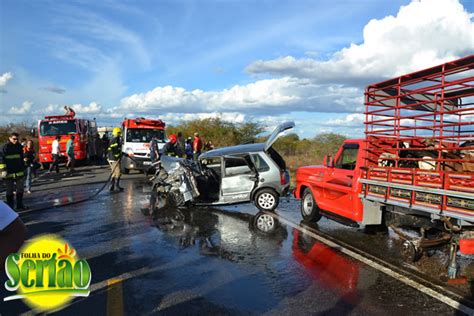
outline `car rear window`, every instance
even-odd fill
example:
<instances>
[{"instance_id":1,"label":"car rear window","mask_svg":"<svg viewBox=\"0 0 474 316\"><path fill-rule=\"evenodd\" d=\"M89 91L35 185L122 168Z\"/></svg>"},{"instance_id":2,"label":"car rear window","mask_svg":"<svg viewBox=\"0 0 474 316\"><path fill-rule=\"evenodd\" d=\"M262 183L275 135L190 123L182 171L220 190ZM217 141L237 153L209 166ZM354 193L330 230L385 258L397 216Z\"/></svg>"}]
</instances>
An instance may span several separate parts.
<instances>
[{"instance_id":1,"label":"car rear window","mask_svg":"<svg viewBox=\"0 0 474 316\"><path fill-rule=\"evenodd\" d=\"M270 156L273 161L278 165L280 169L285 170L286 170L286 164L284 160L277 151L270 147L267 152Z\"/></svg>"},{"instance_id":2,"label":"car rear window","mask_svg":"<svg viewBox=\"0 0 474 316\"><path fill-rule=\"evenodd\" d=\"M255 167L256 168L258 172L264 172L270 170L270 168L263 158L258 154L253 154L252 157Z\"/></svg>"}]
</instances>

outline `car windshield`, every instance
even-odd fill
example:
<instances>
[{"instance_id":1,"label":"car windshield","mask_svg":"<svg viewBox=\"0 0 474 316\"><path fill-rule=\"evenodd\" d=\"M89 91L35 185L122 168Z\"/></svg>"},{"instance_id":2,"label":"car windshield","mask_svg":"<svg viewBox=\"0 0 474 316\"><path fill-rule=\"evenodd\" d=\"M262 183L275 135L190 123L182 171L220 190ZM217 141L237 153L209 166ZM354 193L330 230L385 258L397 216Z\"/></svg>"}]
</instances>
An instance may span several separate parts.
<instances>
[{"instance_id":1,"label":"car windshield","mask_svg":"<svg viewBox=\"0 0 474 316\"><path fill-rule=\"evenodd\" d=\"M40 135L43 136L52 136L61 135L76 134L77 132L76 120L70 120L68 121L60 121L42 122L40 125Z\"/></svg>"},{"instance_id":2,"label":"car windshield","mask_svg":"<svg viewBox=\"0 0 474 316\"><path fill-rule=\"evenodd\" d=\"M128 142L147 143L151 141L153 136L156 135L158 142L163 143L165 143L165 134L164 130L142 129L127 129L126 136L126 142Z\"/></svg>"}]
</instances>

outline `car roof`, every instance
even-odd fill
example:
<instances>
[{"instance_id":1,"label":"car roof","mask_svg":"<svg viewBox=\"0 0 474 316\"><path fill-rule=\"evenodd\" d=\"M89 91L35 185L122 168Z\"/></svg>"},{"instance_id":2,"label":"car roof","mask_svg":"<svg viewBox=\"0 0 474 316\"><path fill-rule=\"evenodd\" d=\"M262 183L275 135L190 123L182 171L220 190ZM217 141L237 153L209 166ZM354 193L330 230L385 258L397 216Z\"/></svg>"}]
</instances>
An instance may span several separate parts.
<instances>
[{"instance_id":1,"label":"car roof","mask_svg":"<svg viewBox=\"0 0 474 316\"><path fill-rule=\"evenodd\" d=\"M234 146L220 148L209 151L204 153L199 156L199 159L231 155L233 155L251 152L260 152L264 151L265 145L265 143L254 143L252 144L246 144Z\"/></svg>"}]
</instances>

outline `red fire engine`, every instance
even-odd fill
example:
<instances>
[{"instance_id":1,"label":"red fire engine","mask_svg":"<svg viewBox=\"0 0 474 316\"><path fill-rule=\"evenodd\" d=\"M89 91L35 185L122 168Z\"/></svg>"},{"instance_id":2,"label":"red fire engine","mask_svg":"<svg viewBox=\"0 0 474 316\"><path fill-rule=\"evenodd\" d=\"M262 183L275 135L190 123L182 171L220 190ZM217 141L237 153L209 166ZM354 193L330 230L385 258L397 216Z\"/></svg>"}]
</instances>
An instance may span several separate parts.
<instances>
[{"instance_id":1,"label":"red fire engine","mask_svg":"<svg viewBox=\"0 0 474 316\"><path fill-rule=\"evenodd\" d=\"M87 160L91 157L96 155L96 144L95 142L98 136L96 120L80 119L70 115L61 115L59 116L47 116L38 122L39 154L39 159L44 168L48 166L53 161L51 152L52 150L52 143L57 136L61 136L60 145L60 153L65 156L66 148L66 144L72 134L75 136L74 145L75 156L76 160L81 161Z\"/></svg>"}]
</instances>

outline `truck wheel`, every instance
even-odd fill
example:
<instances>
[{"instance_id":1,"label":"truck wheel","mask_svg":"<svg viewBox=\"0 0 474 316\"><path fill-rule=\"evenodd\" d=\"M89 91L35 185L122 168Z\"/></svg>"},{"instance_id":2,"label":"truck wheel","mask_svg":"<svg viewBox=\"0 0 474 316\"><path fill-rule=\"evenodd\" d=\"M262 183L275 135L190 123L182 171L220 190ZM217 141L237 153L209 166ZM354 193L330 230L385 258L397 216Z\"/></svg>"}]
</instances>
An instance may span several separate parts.
<instances>
[{"instance_id":1,"label":"truck wheel","mask_svg":"<svg viewBox=\"0 0 474 316\"><path fill-rule=\"evenodd\" d=\"M41 163L41 166L43 170L48 170L50 165L49 163Z\"/></svg>"},{"instance_id":2,"label":"truck wheel","mask_svg":"<svg viewBox=\"0 0 474 316\"><path fill-rule=\"evenodd\" d=\"M259 210L264 211L274 211L277 207L279 203L279 197L277 193L273 190L271 189L262 189L255 195L254 200L255 204Z\"/></svg>"},{"instance_id":3,"label":"truck wheel","mask_svg":"<svg viewBox=\"0 0 474 316\"><path fill-rule=\"evenodd\" d=\"M301 214L303 218L304 221L311 222L318 222L321 218L320 210L316 203L316 202L310 189L306 188L303 193L303 197L301 203Z\"/></svg>"}]
</instances>

